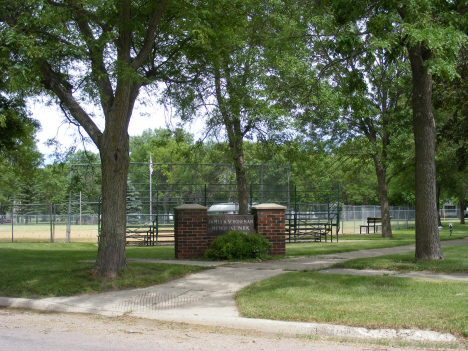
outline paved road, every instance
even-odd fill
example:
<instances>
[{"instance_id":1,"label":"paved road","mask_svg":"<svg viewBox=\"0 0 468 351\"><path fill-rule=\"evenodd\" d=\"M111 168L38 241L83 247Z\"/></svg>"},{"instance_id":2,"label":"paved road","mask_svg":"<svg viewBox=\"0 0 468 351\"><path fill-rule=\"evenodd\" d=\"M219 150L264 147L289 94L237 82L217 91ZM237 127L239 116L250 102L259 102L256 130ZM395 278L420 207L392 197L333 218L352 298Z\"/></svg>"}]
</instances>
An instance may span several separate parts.
<instances>
[{"instance_id":1,"label":"paved road","mask_svg":"<svg viewBox=\"0 0 468 351\"><path fill-rule=\"evenodd\" d=\"M77 314L35 313L0 309L0 350L5 351L53 351L57 350L78 351L127 351L131 350L146 351L178 351L195 350L206 351L231 350L235 351L254 350L283 351L359 351L386 350L386 347L375 347L369 344L359 345L351 345L323 340L308 341L295 338L288 338L282 335L251 333L240 333L234 330L209 328L203 329L195 326L183 325L173 325L150 320L127 317L116 318ZM391 347L395 351L403 351L402 349Z\"/></svg>"}]
</instances>

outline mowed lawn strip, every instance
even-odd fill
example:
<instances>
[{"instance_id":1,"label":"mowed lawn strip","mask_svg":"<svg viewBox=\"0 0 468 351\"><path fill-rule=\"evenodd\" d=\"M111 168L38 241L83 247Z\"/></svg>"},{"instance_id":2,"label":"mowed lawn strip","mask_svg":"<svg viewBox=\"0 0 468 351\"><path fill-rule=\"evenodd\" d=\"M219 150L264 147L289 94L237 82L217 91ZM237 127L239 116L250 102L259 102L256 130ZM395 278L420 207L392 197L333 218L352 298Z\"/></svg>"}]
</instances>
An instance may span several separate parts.
<instances>
[{"instance_id":1,"label":"mowed lawn strip","mask_svg":"<svg viewBox=\"0 0 468 351\"><path fill-rule=\"evenodd\" d=\"M442 332L449 332L459 335L468 335L468 283L437 280L429 280L383 276L376 277L323 274L316 272L295 272L278 276L252 284L238 292L236 298L243 317L291 321L327 323L372 328L417 328Z\"/></svg>"},{"instance_id":2,"label":"mowed lawn strip","mask_svg":"<svg viewBox=\"0 0 468 351\"><path fill-rule=\"evenodd\" d=\"M175 250L173 245L169 246L127 246L126 249L126 258L155 259L175 259Z\"/></svg>"},{"instance_id":3,"label":"mowed lawn strip","mask_svg":"<svg viewBox=\"0 0 468 351\"><path fill-rule=\"evenodd\" d=\"M316 272L305 271L286 274L255 283L241 290L236 296L237 302L242 315L246 317L282 320L338 324L371 328L415 328L453 333L457 335L468 336L468 283L445 280L435 280L380 276L376 277L324 274ZM443 272L448 273L468 273L468 263L466 259L467 245L442 248L446 260L428 262L414 263L414 252L388 256L353 260L335 265L334 267ZM299 255L310 256L321 254L374 248L414 244L414 229L405 231L394 231L394 239L381 239L378 235L344 236L339 239L352 240L356 237L356 241L344 241L339 243L297 244L287 245L287 254ZM441 234L441 240L461 239L467 237L465 226L456 225L453 236Z\"/></svg>"},{"instance_id":4,"label":"mowed lawn strip","mask_svg":"<svg viewBox=\"0 0 468 351\"><path fill-rule=\"evenodd\" d=\"M361 241L346 241L327 243L323 242L297 243L286 244L286 256L294 257L303 256L312 256L337 253L341 253L355 251L373 249L393 247L414 244L414 240L401 240L381 239L383 240Z\"/></svg>"},{"instance_id":5,"label":"mowed lawn strip","mask_svg":"<svg viewBox=\"0 0 468 351\"><path fill-rule=\"evenodd\" d=\"M91 274L92 262L81 262L85 260L95 260L97 251L96 245L79 243L67 244L25 243L0 243L0 296L32 298L73 295L82 293L97 292L143 287L158 284L205 269L205 267L169 264L143 263L129 262L130 269L121 272L117 278L113 280L99 278ZM138 258L170 258L169 249L165 248L127 248L127 257Z\"/></svg>"},{"instance_id":6,"label":"mowed lawn strip","mask_svg":"<svg viewBox=\"0 0 468 351\"><path fill-rule=\"evenodd\" d=\"M403 253L385 256L361 259L354 259L349 261L336 264L332 267L334 268L367 269L384 270L399 271L403 272L412 271L423 271L439 273L463 273L468 274L468 261L467 257L468 249L468 243L467 245L447 247L443 247L442 250L444 256L444 260L438 261L426 261L415 263L415 256L414 252Z\"/></svg>"},{"instance_id":7,"label":"mowed lawn strip","mask_svg":"<svg viewBox=\"0 0 468 351\"><path fill-rule=\"evenodd\" d=\"M401 229L397 230L393 230L393 239L382 238L381 233L373 234L353 234L339 235L337 243L336 236L333 236L333 242L322 242L316 243L312 242L306 243L296 243L286 244L286 256L296 257L299 256L312 256L372 249L385 248L415 244L415 229ZM468 237L468 226L458 224L454 222L454 227L453 234L450 236L448 229L448 223L444 223L444 229L439 233L441 241L461 239Z\"/></svg>"},{"instance_id":8,"label":"mowed lawn strip","mask_svg":"<svg viewBox=\"0 0 468 351\"><path fill-rule=\"evenodd\" d=\"M296 243L286 244L286 256L312 256L328 254L339 253L362 250L384 248L415 244L415 235L414 230L395 230L393 233L393 238L391 239L382 238L381 234L359 235L339 235L337 243L336 240L336 235L333 236L333 242L320 242Z\"/></svg>"}]
</instances>

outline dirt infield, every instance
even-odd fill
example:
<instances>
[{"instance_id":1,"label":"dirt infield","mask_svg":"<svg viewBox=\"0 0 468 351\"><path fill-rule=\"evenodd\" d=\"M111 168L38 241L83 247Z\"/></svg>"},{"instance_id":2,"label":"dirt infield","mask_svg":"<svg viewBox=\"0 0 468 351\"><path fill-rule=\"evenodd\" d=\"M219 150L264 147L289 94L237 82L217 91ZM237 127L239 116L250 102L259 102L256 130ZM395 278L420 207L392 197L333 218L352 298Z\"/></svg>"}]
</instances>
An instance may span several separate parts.
<instances>
[{"instance_id":1,"label":"dirt infield","mask_svg":"<svg viewBox=\"0 0 468 351\"><path fill-rule=\"evenodd\" d=\"M0 242L51 242L51 238L53 235L54 242L61 243L66 242L66 224L56 225L53 229L49 224L27 225L18 225L2 224L0 227ZM97 243L98 239L98 225L72 225L70 232L70 242L80 242ZM158 238L158 242L174 242L173 229L162 229Z\"/></svg>"},{"instance_id":2,"label":"dirt infield","mask_svg":"<svg viewBox=\"0 0 468 351\"><path fill-rule=\"evenodd\" d=\"M51 226L47 224L29 225L20 225L2 224L0 227L0 242L51 242L51 236L53 236L55 242L66 242L66 225L56 225L51 231ZM93 243L97 242L98 236L98 229L97 225L72 225L70 233L70 242L89 242Z\"/></svg>"}]
</instances>

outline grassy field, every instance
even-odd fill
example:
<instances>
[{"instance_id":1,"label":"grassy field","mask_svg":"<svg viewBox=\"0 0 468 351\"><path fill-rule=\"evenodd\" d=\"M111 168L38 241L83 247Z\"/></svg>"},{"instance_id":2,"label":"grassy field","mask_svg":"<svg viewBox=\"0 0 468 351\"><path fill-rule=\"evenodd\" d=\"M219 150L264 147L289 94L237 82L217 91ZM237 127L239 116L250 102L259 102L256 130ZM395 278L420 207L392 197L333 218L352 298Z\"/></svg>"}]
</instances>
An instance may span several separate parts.
<instances>
[{"instance_id":1,"label":"grassy field","mask_svg":"<svg viewBox=\"0 0 468 351\"><path fill-rule=\"evenodd\" d=\"M13 224L0 224L0 242L19 242L50 242L53 235L55 243L65 243L66 239L66 221L56 223L52 231L50 224ZM339 241L357 241L383 241L387 244L378 243L366 244L361 249L372 248L376 248L388 246L394 246L410 244L414 242L414 229L396 229L396 224L392 223L394 235L394 239L391 241L381 239L381 233L371 234L351 234L353 231L351 224L346 222L344 226L345 234L340 231ZM97 243L98 229L97 225L82 224L84 225L71 224L70 238L71 242L78 242ZM468 236L465 230L453 220L443 221L444 225L444 229L440 232L441 240L446 240L450 239L448 228L448 222L454 223L455 227L453 237ZM162 241L172 239L164 237L174 232L165 228L161 236ZM296 251L291 250L291 255L302 255L303 250L298 245ZM347 251L355 250L357 246L349 243ZM347 250L340 248L343 245L335 245L334 250ZM330 253L328 248L320 253ZM359 226L356 231L359 233ZM335 233L333 239L336 240Z\"/></svg>"},{"instance_id":2,"label":"grassy field","mask_svg":"<svg viewBox=\"0 0 468 351\"><path fill-rule=\"evenodd\" d=\"M50 224L27 224L14 225L12 229L12 224L0 224L0 242L51 242L51 237L53 237L55 243L66 243L67 231L66 222L59 222L52 229ZM98 240L98 226L85 224L81 225L73 224L70 229L70 242L87 243L96 243ZM173 241L173 227L169 230L166 228L160 228L160 232L159 241Z\"/></svg>"},{"instance_id":3,"label":"grassy field","mask_svg":"<svg viewBox=\"0 0 468 351\"><path fill-rule=\"evenodd\" d=\"M361 250L409 245L415 243L415 229L401 229L399 230L393 230L393 239L386 239L382 238L380 233L376 234L351 234L339 235L339 242L315 243L298 243L286 245L286 256L312 256L324 254L328 254ZM448 222L443 222L443 230L439 233L441 241L460 239L468 237L468 225L462 225L454 223L454 229L451 236L448 229Z\"/></svg>"},{"instance_id":4,"label":"grassy field","mask_svg":"<svg viewBox=\"0 0 468 351\"><path fill-rule=\"evenodd\" d=\"M414 260L414 252L363 259L356 259L334 265L334 268L370 269L383 270L404 271L423 271L439 273L468 273L468 258L467 260L468 245L461 246L447 247L441 249L445 259L441 261L426 261L415 263Z\"/></svg>"},{"instance_id":5,"label":"grassy field","mask_svg":"<svg viewBox=\"0 0 468 351\"><path fill-rule=\"evenodd\" d=\"M374 277L324 274L310 271L287 273L286 274L255 283L237 293L237 302L242 315L247 317L294 321L331 323L372 328L418 328L453 333L459 336L468 337L468 283L454 281L406 278L387 276ZM408 271L427 271L449 273L468 273L468 261L466 257L468 245L442 248L446 260L440 261L414 263L414 252L396 255L353 260L335 265L335 267L362 269L366 268ZM394 239L382 239L377 235L343 236L340 243L315 245L307 244L287 245L287 255L310 256L316 254L348 251L352 248L359 249L405 245L414 243L414 230L394 230ZM450 240L468 237L468 227L455 224L454 232L451 237L447 230L441 232L441 240Z\"/></svg>"},{"instance_id":6,"label":"grassy field","mask_svg":"<svg viewBox=\"0 0 468 351\"><path fill-rule=\"evenodd\" d=\"M373 328L417 328L468 336L468 283L462 282L401 278L389 276L374 277L324 274L316 272L295 272L282 275L252 284L237 293L237 303L243 316L251 318L261 318L277 320L328 323Z\"/></svg>"},{"instance_id":7,"label":"grassy field","mask_svg":"<svg viewBox=\"0 0 468 351\"><path fill-rule=\"evenodd\" d=\"M286 256L311 256L335 253L346 252L378 248L391 247L414 244L414 230L412 235L406 232L402 233L395 231L393 239L383 239L380 235L376 234L363 236L352 235L348 235L340 237L338 242L302 243L286 244Z\"/></svg>"},{"instance_id":8,"label":"grassy field","mask_svg":"<svg viewBox=\"0 0 468 351\"><path fill-rule=\"evenodd\" d=\"M360 225L365 225L367 220L340 220L340 233L349 234L356 234L360 233ZM414 228L415 224L414 220L410 221L392 219L391 224L393 229L397 229ZM378 228L381 230L381 227ZM375 216L378 217L379 215Z\"/></svg>"},{"instance_id":9,"label":"grassy field","mask_svg":"<svg viewBox=\"0 0 468 351\"><path fill-rule=\"evenodd\" d=\"M41 297L70 295L91 292L98 292L143 287L163 283L170 280L205 269L201 267L169 264L141 263L129 262L130 269L123 271L115 280L102 279L91 274L92 262L81 262L85 260L96 260L97 248L96 244L80 243L65 244L35 243L0 243L0 296L21 297ZM166 247L133 247L126 250L126 256L130 258L170 258L174 256L174 250Z\"/></svg>"}]
</instances>

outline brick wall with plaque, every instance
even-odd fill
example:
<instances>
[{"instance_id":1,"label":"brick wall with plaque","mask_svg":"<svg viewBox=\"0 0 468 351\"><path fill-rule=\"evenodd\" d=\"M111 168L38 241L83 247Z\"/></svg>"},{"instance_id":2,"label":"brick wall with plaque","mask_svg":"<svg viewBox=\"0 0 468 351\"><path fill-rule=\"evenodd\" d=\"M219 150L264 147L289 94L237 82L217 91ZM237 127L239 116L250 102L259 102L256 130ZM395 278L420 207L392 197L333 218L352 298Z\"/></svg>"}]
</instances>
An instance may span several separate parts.
<instances>
[{"instance_id":1,"label":"brick wall with plaque","mask_svg":"<svg viewBox=\"0 0 468 351\"><path fill-rule=\"evenodd\" d=\"M176 259L198 259L204 257L204 253L215 238L232 230L247 232L257 232L266 238L273 245L269 255L285 255L285 207L275 204L263 204L251 207L253 215L207 215L207 208L196 204L186 204L175 208L175 224L174 228L175 244L175 255Z\"/></svg>"},{"instance_id":2,"label":"brick wall with plaque","mask_svg":"<svg viewBox=\"0 0 468 351\"><path fill-rule=\"evenodd\" d=\"M207 233L208 247L213 239L230 231L241 231L245 233L255 232L254 223L254 215L208 215L207 224Z\"/></svg>"}]
</instances>

